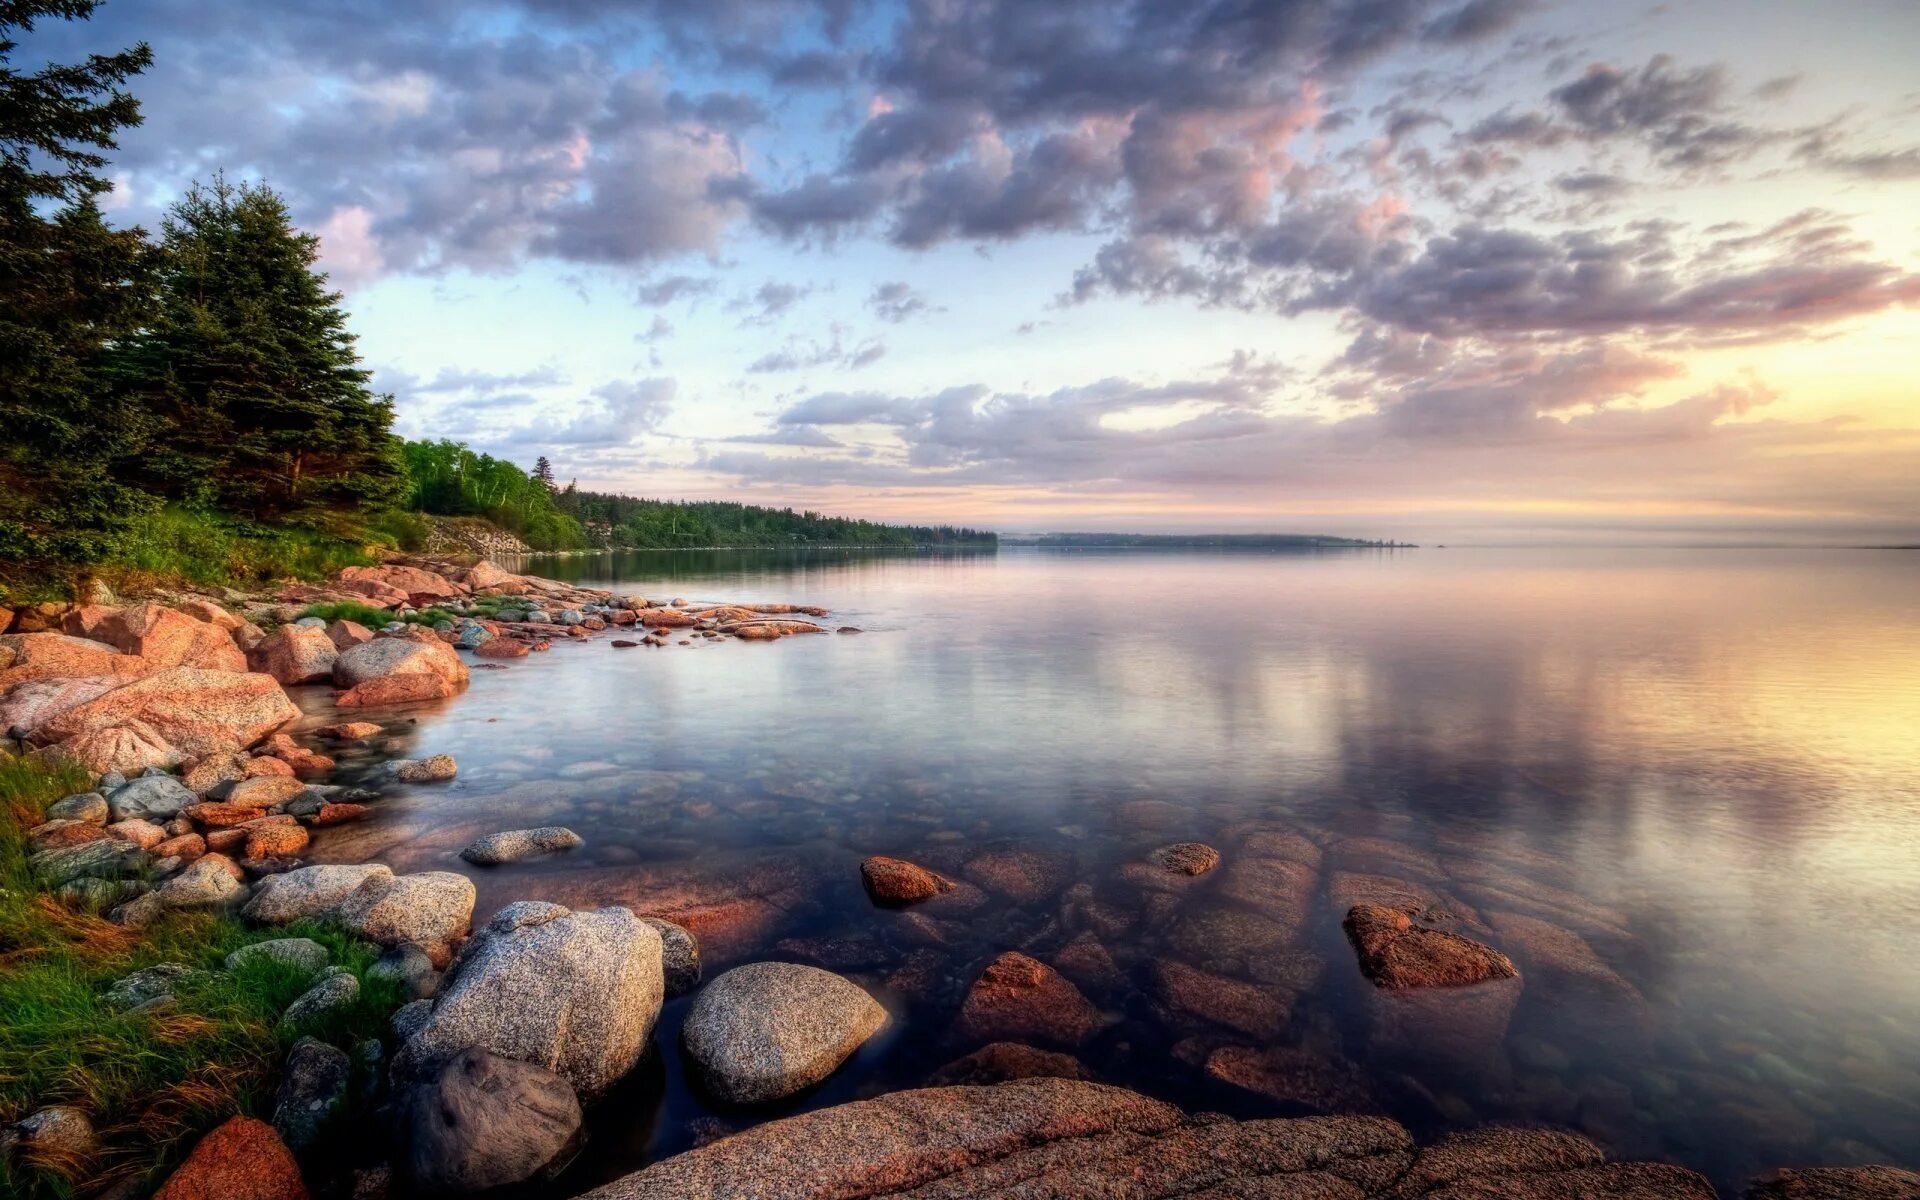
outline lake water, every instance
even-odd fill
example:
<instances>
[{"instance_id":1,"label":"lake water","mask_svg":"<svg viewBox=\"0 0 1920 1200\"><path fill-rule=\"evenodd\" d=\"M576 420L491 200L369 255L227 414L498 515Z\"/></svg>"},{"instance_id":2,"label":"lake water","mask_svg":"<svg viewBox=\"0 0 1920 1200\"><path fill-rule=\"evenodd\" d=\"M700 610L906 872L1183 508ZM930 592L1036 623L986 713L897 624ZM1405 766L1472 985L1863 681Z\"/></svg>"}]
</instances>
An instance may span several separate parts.
<instances>
[{"instance_id":1,"label":"lake water","mask_svg":"<svg viewBox=\"0 0 1920 1200\"><path fill-rule=\"evenodd\" d=\"M1421 1134L1497 1120L1581 1128L1618 1155L1674 1159L1730 1188L1764 1167L1880 1161L1920 1165L1920 554L1863 551L1432 549L1316 554L1005 551L994 554L688 552L528 560L516 569L652 596L820 604L861 634L614 650L607 635L475 674L470 693L442 706L382 714L404 754L453 753L458 781L393 793L368 823L320 832L315 859L467 871L481 886L480 913L520 897L677 912L701 931L712 973L768 956L830 965L881 996L896 1020L835 1076L775 1114L919 1084L974 1046L951 1027L966 986L998 952L1015 948L1060 966L1102 1012L1104 1027L1071 1050L1095 1077L1242 1117L1339 1109L1389 1112ZM1360 977L1339 925L1352 899L1403 894L1516 958L1525 985L1511 1010L1397 1011ZM724 1111L688 1082L677 1039L687 999L668 1003L650 1063L590 1115L591 1144L551 1191L564 1195L768 1114ZM909 858L978 885L905 913L875 908L860 889L858 862L876 852ZM466 867L455 852L480 832L568 823L588 844L568 856L487 871ZM1154 848L1180 840L1217 846L1222 867L1187 883L1143 865ZM302 699L314 724L333 717L319 689Z\"/></svg>"}]
</instances>

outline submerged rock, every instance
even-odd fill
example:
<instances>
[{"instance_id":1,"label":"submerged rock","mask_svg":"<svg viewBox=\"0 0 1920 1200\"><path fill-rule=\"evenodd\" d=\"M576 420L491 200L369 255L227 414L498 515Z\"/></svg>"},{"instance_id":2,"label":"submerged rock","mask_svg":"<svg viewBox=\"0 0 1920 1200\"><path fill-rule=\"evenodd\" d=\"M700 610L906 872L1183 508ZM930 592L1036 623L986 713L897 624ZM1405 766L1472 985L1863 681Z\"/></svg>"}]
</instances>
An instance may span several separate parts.
<instances>
[{"instance_id":1,"label":"submerged rock","mask_svg":"<svg viewBox=\"0 0 1920 1200\"><path fill-rule=\"evenodd\" d=\"M1219 851L1202 843L1186 842L1164 846L1154 851L1152 856L1153 862L1168 871L1181 875L1194 876L1203 874L1215 868L1220 860Z\"/></svg>"},{"instance_id":2,"label":"submerged rock","mask_svg":"<svg viewBox=\"0 0 1920 1200\"><path fill-rule=\"evenodd\" d=\"M461 858L477 865L496 865L514 862L540 854L562 852L584 844L583 839L570 829L558 825L527 829L503 831L478 838L460 852Z\"/></svg>"},{"instance_id":3,"label":"submerged rock","mask_svg":"<svg viewBox=\"0 0 1920 1200\"><path fill-rule=\"evenodd\" d=\"M686 1048L704 1083L717 1096L732 1103L759 1103L786 1097L824 1079L889 1020L885 1010L864 990L831 972L792 963L755 963L729 970L708 984L695 999L682 1032Z\"/></svg>"},{"instance_id":4,"label":"submerged rock","mask_svg":"<svg viewBox=\"0 0 1920 1200\"><path fill-rule=\"evenodd\" d=\"M1020 952L1007 951L992 961L970 987L955 1023L955 1034L964 1040L984 1042L1037 1040L1074 1047L1086 1041L1104 1024L1102 1016L1076 987L1048 966Z\"/></svg>"},{"instance_id":5,"label":"submerged rock","mask_svg":"<svg viewBox=\"0 0 1920 1200\"><path fill-rule=\"evenodd\" d=\"M472 1046L450 1059L433 1077L410 1088L400 1102L400 1172L412 1186L430 1193L466 1193L515 1184L537 1177L565 1153L579 1132L582 1115L577 1097L565 1078L534 1064L498 1056Z\"/></svg>"},{"instance_id":6,"label":"submerged rock","mask_svg":"<svg viewBox=\"0 0 1920 1200\"><path fill-rule=\"evenodd\" d=\"M930 898L953 888L952 882L911 862L884 856L872 856L863 861L860 868L864 886L875 902L890 905L906 905Z\"/></svg>"},{"instance_id":7,"label":"submerged rock","mask_svg":"<svg viewBox=\"0 0 1920 1200\"><path fill-rule=\"evenodd\" d=\"M1756 1182L1747 1192L1747 1200L1915 1200L1920 1197L1920 1174L1890 1166L1862 1166L1779 1170Z\"/></svg>"},{"instance_id":8,"label":"submerged rock","mask_svg":"<svg viewBox=\"0 0 1920 1200\"><path fill-rule=\"evenodd\" d=\"M929 1082L934 1085L985 1085L1032 1078L1092 1079L1091 1074L1078 1059L1069 1054L1047 1051L1019 1043L995 1042L969 1053L934 1072Z\"/></svg>"},{"instance_id":9,"label":"submerged rock","mask_svg":"<svg viewBox=\"0 0 1920 1200\"><path fill-rule=\"evenodd\" d=\"M1518 976L1518 970L1506 956L1483 944L1460 935L1415 924L1407 912L1375 905L1357 905L1350 910L1343 925L1356 951L1363 974L1379 987L1390 989L1457 987Z\"/></svg>"}]
</instances>

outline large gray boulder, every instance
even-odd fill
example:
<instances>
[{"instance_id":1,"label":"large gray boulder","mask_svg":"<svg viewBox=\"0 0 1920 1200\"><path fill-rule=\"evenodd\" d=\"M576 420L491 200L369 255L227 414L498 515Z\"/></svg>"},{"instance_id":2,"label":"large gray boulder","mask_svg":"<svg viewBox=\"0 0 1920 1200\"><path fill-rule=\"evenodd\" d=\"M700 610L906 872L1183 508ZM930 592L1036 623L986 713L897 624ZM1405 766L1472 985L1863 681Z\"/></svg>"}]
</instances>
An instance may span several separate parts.
<instances>
[{"instance_id":1,"label":"large gray boulder","mask_svg":"<svg viewBox=\"0 0 1920 1200\"><path fill-rule=\"evenodd\" d=\"M52 848L35 852L29 860L34 872L49 889L84 879L116 879L135 872L150 863L150 856L135 844L107 838L72 846Z\"/></svg>"},{"instance_id":2,"label":"large gray boulder","mask_svg":"<svg viewBox=\"0 0 1920 1200\"><path fill-rule=\"evenodd\" d=\"M860 987L828 971L792 963L755 963L729 970L708 984L694 1001L682 1032L685 1045L707 1087L720 1098L736 1103L760 1103L790 1095L824 1079L889 1020L885 1009Z\"/></svg>"},{"instance_id":3,"label":"large gray boulder","mask_svg":"<svg viewBox=\"0 0 1920 1200\"><path fill-rule=\"evenodd\" d=\"M326 947L310 938L281 938L252 943L231 952L223 962L227 970L232 971L255 961L273 961L285 963L308 973L317 974L328 965L330 956Z\"/></svg>"},{"instance_id":4,"label":"large gray boulder","mask_svg":"<svg viewBox=\"0 0 1920 1200\"><path fill-rule=\"evenodd\" d=\"M303 918L318 918L368 880L375 878L392 879L392 871L382 864L358 865L322 865L302 868L260 879L252 898L242 911L243 916L257 923L279 925Z\"/></svg>"},{"instance_id":5,"label":"large gray boulder","mask_svg":"<svg viewBox=\"0 0 1920 1200\"><path fill-rule=\"evenodd\" d=\"M559 852L575 848L583 844L583 839L572 830L557 825L527 829L504 831L479 837L459 853L463 859L476 865L499 865L542 854Z\"/></svg>"},{"instance_id":6,"label":"large gray boulder","mask_svg":"<svg viewBox=\"0 0 1920 1200\"><path fill-rule=\"evenodd\" d=\"M162 822L179 815L182 809L199 801L199 797L173 776L157 775L138 778L113 792L108 798L112 821L147 819Z\"/></svg>"},{"instance_id":7,"label":"large gray boulder","mask_svg":"<svg viewBox=\"0 0 1920 1200\"><path fill-rule=\"evenodd\" d=\"M613 907L578 914L556 904L527 900L503 908L463 952L460 964L443 984L429 1019L402 1050L403 1070L422 1071L468 1047L477 1046L504 1057L536 1064L564 1076L582 1098L600 1094L631 1069L644 1051L662 1003L662 944L659 934L626 909Z\"/></svg>"},{"instance_id":8,"label":"large gray boulder","mask_svg":"<svg viewBox=\"0 0 1920 1200\"><path fill-rule=\"evenodd\" d=\"M423 949L437 969L451 961L453 945L467 934L476 898L475 886L466 877L450 872L427 872L397 876L371 876L322 914L369 941L389 948L411 943Z\"/></svg>"},{"instance_id":9,"label":"large gray boulder","mask_svg":"<svg viewBox=\"0 0 1920 1200\"><path fill-rule=\"evenodd\" d=\"M454 1055L432 1078L411 1086L402 1099L399 1167L407 1183L424 1194L468 1193L519 1183L538 1176L565 1152L579 1131L582 1115L577 1097L565 1078L532 1063L497 1056L475 1046Z\"/></svg>"},{"instance_id":10,"label":"large gray boulder","mask_svg":"<svg viewBox=\"0 0 1920 1200\"><path fill-rule=\"evenodd\" d=\"M643 921L660 933L663 945L663 969L665 996L671 998L687 993L699 984L703 970L698 941L690 931L679 925L659 918L643 917Z\"/></svg>"}]
</instances>

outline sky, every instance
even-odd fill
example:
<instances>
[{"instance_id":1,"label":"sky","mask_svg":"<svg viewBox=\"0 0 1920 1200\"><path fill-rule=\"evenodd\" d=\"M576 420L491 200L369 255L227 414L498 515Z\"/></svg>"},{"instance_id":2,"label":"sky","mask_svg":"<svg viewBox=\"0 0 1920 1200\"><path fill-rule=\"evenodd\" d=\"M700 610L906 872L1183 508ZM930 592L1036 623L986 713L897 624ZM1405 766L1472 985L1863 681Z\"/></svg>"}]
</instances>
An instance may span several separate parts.
<instances>
[{"instance_id":1,"label":"sky","mask_svg":"<svg viewBox=\"0 0 1920 1200\"><path fill-rule=\"evenodd\" d=\"M1005 530L1296 531L1407 539L1920 542L1920 6L1908 0L1690 0L1652 7L1521 0L913 0L424 0L283 5L244 0L112 0L86 25L43 24L22 52L55 59L147 40L155 66L134 85L146 117L114 154L111 218L150 227L191 182L220 170L282 191L345 297L363 356L409 437L453 438L528 466L541 453L582 486L666 498L728 498L885 519L970 523Z\"/></svg>"}]
</instances>

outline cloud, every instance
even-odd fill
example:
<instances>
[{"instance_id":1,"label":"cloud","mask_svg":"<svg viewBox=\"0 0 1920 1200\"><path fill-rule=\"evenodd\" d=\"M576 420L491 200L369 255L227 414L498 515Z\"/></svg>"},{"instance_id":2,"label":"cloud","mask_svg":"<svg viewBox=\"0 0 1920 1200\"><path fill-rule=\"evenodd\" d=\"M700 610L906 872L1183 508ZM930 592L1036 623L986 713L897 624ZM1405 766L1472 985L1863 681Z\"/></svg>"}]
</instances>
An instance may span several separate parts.
<instances>
[{"instance_id":1,"label":"cloud","mask_svg":"<svg viewBox=\"0 0 1920 1200\"><path fill-rule=\"evenodd\" d=\"M588 403L568 420L557 424L544 421L522 427L507 440L520 444L583 447L616 447L629 445L639 437L656 430L671 409L676 390L675 380L667 378L651 378L635 381L614 381L595 388Z\"/></svg>"},{"instance_id":2,"label":"cloud","mask_svg":"<svg viewBox=\"0 0 1920 1200\"><path fill-rule=\"evenodd\" d=\"M923 293L902 281L880 283L868 297L867 304L881 320L893 323L902 323L920 314L936 311Z\"/></svg>"},{"instance_id":3,"label":"cloud","mask_svg":"<svg viewBox=\"0 0 1920 1200\"><path fill-rule=\"evenodd\" d=\"M711 278L697 278L685 275L671 275L639 285L634 298L640 305L650 307L663 307L683 298L696 298L711 294L718 287L718 281Z\"/></svg>"},{"instance_id":4,"label":"cloud","mask_svg":"<svg viewBox=\"0 0 1920 1200\"><path fill-rule=\"evenodd\" d=\"M751 292L737 297L728 304L729 311L745 314L742 323L748 325L770 324L791 310L814 290L812 286L768 280Z\"/></svg>"}]
</instances>

